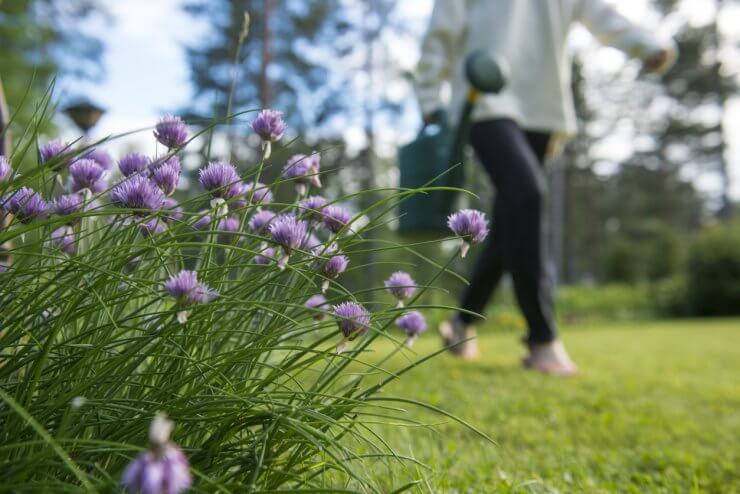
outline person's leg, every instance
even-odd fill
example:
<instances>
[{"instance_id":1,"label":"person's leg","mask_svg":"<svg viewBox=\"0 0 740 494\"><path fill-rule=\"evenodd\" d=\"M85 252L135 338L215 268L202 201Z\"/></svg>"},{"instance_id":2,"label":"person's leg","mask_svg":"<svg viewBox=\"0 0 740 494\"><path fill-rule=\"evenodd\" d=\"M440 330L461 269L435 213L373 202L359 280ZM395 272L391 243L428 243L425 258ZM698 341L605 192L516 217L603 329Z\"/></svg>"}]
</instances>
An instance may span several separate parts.
<instances>
[{"instance_id":1,"label":"person's leg","mask_svg":"<svg viewBox=\"0 0 740 494\"><path fill-rule=\"evenodd\" d=\"M525 134L514 121L506 119L499 119L476 123L471 130L471 141L479 159L490 176L496 189L496 200L492 233L477 262L461 304L462 309L482 314L488 300L505 269L511 271L516 297L529 326L528 342L547 342L555 339L555 330L552 321L552 299L546 273L542 246L541 221L545 184L541 161L547 146L548 135L538 133ZM467 322L473 319L463 313L461 319Z\"/></svg>"},{"instance_id":2,"label":"person's leg","mask_svg":"<svg viewBox=\"0 0 740 494\"><path fill-rule=\"evenodd\" d=\"M526 140L530 152L523 154L521 163L526 166L518 168L521 175L517 180L521 193L512 198L512 224L510 231L512 242L511 271L518 302L527 321L529 330L527 341L528 345L548 343L558 339L554 321L553 296L552 280L548 277L544 230L544 208L546 193L546 179L544 171L544 161L551 137L548 132L526 131L522 133Z\"/></svg>"},{"instance_id":3,"label":"person's leg","mask_svg":"<svg viewBox=\"0 0 740 494\"><path fill-rule=\"evenodd\" d=\"M482 247L482 251L476 261L469 284L464 292L460 306L464 311L459 312L459 319L466 324L474 323L478 318L471 313L482 314L487 304L499 283L505 271L503 248L506 229L504 225L505 215L501 214L504 206L497 193L493 203L493 216L490 234Z\"/></svg>"},{"instance_id":4,"label":"person's leg","mask_svg":"<svg viewBox=\"0 0 740 494\"><path fill-rule=\"evenodd\" d=\"M504 256L504 246L507 242L505 236L508 228L506 224L506 202L502 200L502 194L496 193L494 199L491 232L483 247L482 253L476 261L470 283L464 293L460 305L467 312L460 312L459 317L466 325L473 322L478 318L468 312L482 313L499 283L505 271ZM478 156L491 179L495 183L493 176L496 171L496 159L492 159L487 150L496 144L497 139L491 140L494 135L507 140L510 129L509 125L502 126L489 122L475 123L471 132L471 140ZM550 139L550 133L527 131L525 135L528 143L541 167L544 163L544 159ZM504 154L500 159L507 159Z\"/></svg>"},{"instance_id":5,"label":"person's leg","mask_svg":"<svg viewBox=\"0 0 740 494\"><path fill-rule=\"evenodd\" d=\"M571 376L577 373L577 367L571 359L562 342L553 335L544 335L530 334L527 343L529 354L524 358L523 362L526 367L549 374L564 376ZM545 268L546 262L544 255L544 239L540 230L540 267L541 271L540 294L540 299L545 301L541 306L549 308L551 322L552 320L552 297L553 289ZM530 146L536 157L541 167L544 167L544 159L550 140L550 133L527 131L525 134Z\"/></svg>"},{"instance_id":6,"label":"person's leg","mask_svg":"<svg viewBox=\"0 0 740 494\"><path fill-rule=\"evenodd\" d=\"M549 141L549 134L523 131L514 121L503 119L476 123L471 130L471 141L481 162L492 179L497 192L493 228L494 232L480 257L461 305L463 309L481 313L505 269L511 271L516 296L529 328L527 342L532 354L525 362L528 366L544 372L569 375L576 370L557 338L553 321L552 290L546 269L542 225L545 188L545 180L542 163ZM458 315L449 325L464 335L466 325Z\"/></svg>"},{"instance_id":7,"label":"person's leg","mask_svg":"<svg viewBox=\"0 0 740 494\"><path fill-rule=\"evenodd\" d=\"M507 230L505 223L506 217L503 213L506 209L500 194L496 194L493 202L492 229L482 248L470 277L470 282L464 293L460 303L461 310L451 319L440 324L439 329L446 345L454 345L450 350L461 358L475 358L479 354L472 325L479 318L471 313L482 314L486 306L502 277L505 270L504 263L504 247L507 243L505 237ZM480 161L494 183L493 174L494 163L485 152L481 155L481 148L488 148L488 141L507 138L498 131L498 126L490 122L480 122L473 125L471 131L471 141Z\"/></svg>"}]
</instances>

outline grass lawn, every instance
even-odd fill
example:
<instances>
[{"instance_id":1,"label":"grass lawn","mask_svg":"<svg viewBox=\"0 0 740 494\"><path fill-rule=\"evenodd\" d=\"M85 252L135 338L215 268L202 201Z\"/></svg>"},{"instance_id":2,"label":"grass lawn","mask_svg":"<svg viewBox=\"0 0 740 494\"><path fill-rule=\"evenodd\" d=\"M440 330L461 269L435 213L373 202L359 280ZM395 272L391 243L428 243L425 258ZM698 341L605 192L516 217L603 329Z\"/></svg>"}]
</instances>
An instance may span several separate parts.
<instances>
[{"instance_id":1,"label":"grass lawn","mask_svg":"<svg viewBox=\"0 0 740 494\"><path fill-rule=\"evenodd\" d=\"M550 378L521 370L518 361L522 352L513 333L500 334L491 328L480 331L481 360L464 363L444 354L409 372L383 393L428 402L461 417L494 438L499 445L491 445L462 426L418 409L408 409L409 418L436 425L431 429L378 426L398 454L413 456L432 468L411 466L398 468L381 482L396 486L415 478L424 478L420 492L666 492L740 492L740 320L697 320L606 324L564 330L564 339L582 373L575 379ZM413 349L423 356L439 348L437 338L425 337ZM407 359L399 355L386 368L400 368Z\"/></svg>"}]
</instances>

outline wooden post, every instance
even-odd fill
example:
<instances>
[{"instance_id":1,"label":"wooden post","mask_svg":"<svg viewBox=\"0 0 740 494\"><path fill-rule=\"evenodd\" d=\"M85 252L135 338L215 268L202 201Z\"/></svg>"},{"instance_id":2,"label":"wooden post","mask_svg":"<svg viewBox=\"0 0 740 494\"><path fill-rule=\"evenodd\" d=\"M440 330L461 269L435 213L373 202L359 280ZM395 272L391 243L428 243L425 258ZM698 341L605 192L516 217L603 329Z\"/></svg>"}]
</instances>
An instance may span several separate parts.
<instances>
[{"instance_id":1,"label":"wooden post","mask_svg":"<svg viewBox=\"0 0 740 494\"><path fill-rule=\"evenodd\" d=\"M0 78L0 155L10 156L10 133L7 127L10 118L3 90L2 80ZM0 245L0 269L9 267L12 260L10 254L6 254L12 249L12 245L9 241ZM6 230L11 220L10 214L5 214L0 210L0 231Z\"/></svg>"},{"instance_id":2,"label":"wooden post","mask_svg":"<svg viewBox=\"0 0 740 494\"><path fill-rule=\"evenodd\" d=\"M6 102L3 87L2 80L0 77L0 155L10 156L10 133L6 126L8 125L10 117Z\"/></svg>"}]
</instances>

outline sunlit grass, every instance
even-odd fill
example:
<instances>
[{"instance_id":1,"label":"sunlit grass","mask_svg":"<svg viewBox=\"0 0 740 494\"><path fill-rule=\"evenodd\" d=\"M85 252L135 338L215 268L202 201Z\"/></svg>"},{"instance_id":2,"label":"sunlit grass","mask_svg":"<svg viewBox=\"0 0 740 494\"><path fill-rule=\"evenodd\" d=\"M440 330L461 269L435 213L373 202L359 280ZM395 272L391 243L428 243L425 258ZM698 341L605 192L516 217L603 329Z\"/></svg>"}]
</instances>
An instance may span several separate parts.
<instances>
[{"instance_id":1,"label":"sunlit grass","mask_svg":"<svg viewBox=\"0 0 740 494\"><path fill-rule=\"evenodd\" d=\"M430 468L395 469L397 477L385 477L392 486L408 479L424 479L417 487L421 492L665 492L705 492L726 493L739 492L740 438L740 320L697 320L608 324L566 330L564 338L583 372L576 379L561 380L521 371L518 360L523 350L512 333L498 335L495 328L483 328L480 341L483 358L476 362L461 362L446 355L414 370L386 389L387 393L428 402L467 419L496 440L499 446L492 446L451 421L428 430L416 427L403 429L375 426L399 454L411 455ZM409 408L406 418L439 425L440 417ZM423 354L438 348L437 338L425 337L413 350ZM404 357L396 356L389 368L402 365Z\"/></svg>"}]
</instances>

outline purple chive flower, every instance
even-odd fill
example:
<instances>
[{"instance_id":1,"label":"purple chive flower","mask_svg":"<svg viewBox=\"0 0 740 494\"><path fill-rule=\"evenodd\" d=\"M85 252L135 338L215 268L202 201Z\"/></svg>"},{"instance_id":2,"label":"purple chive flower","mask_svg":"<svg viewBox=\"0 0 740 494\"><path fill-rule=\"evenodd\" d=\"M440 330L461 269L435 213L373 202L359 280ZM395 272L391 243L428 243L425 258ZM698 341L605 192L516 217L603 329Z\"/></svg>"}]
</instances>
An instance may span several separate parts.
<instances>
[{"instance_id":1,"label":"purple chive flower","mask_svg":"<svg viewBox=\"0 0 740 494\"><path fill-rule=\"evenodd\" d=\"M309 165L310 177L308 177L310 184L318 188L322 186L320 179L320 155L317 151L308 156Z\"/></svg>"},{"instance_id":2,"label":"purple chive flower","mask_svg":"<svg viewBox=\"0 0 740 494\"><path fill-rule=\"evenodd\" d=\"M305 194L307 185L312 185L317 187L321 187L320 177L317 175L320 170L320 159L318 154L308 156L301 154L297 154L288 159L288 161L283 170L282 174L283 178L295 181L297 191L300 196Z\"/></svg>"},{"instance_id":3,"label":"purple chive flower","mask_svg":"<svg viewBox=\"0 0 740 494\"><path fill-rule=\"evenodd\" d=\"M213 196L217 198L228 199L237 195L243 190L243 186L240 181L240 178L234 166L228 163L220 162L214 162L199 171L199 179L201 186Z\"/></svg>"},{"instance_id":4,"label":"purple chive flower","mask_svg":"<svg viewBox=\"0 0 740 494\"><path fill-rule=\"evenodd\" d=\"M404 330L407 336L407 345L411 346L416 338L427 329L427 324L423 315L417 311L410 311L397 319L396 324L400 329Z\"/></svg>"},{"instance_id":5,"label":"purple chive flower","mask_svg":"<svg viewBox=\"0 0 740 494\"><path fill-rule=\"evenodd\" d=\"M391 274L391 276L384 282L385 286L391 295L398 299L399 303L399 306L402 306L404 301L412 296L416 289L416 283L410 275L403 271L398 271Z\"/></svg>"},{"instance_id":6,"label":"purple chive flower","mask_svg":"<svg viewBox=\"0 0 740 494\"><path fill-rule=\"evenodd\" d=\"M244 184L243 193L246 200L252 204L257 205L263 205L270 204L273 199L273 195L269 188L266 185L259 182L249 182Z\"/></svg>"},{"instance_id":7,"label":"purple chive flower","mask_svg":"<svg viewBox=\"0 0 740 494\"><path fill-rule=\"evenodd\" d=\"M69 256L73 256L76 250L75 241L75 233L71 226L65 225L53 231L51 238L52 243Z\"/></svg>"},{"instance_id":8,"label":"purple chive flower","mask_svg":"<svg viewBox=\"0 0 740 494\"><path fill-rule=\"evenodd\" d=\"M70 151L72 146L68 143L64 143L60 140L52 140L39 148L39 156L42 163L45 163L57 157ZM60 167L64 165L64 163L57 165Z\"/></svg>"},{"instance_id":9,"label":"purple chive flower","mask_svg":"<svg viewBox=\"0 0 740 494\"><path fill-rule=\"evenodd\" d=\"M312 264L313 268L318 270L328 279L324 280L321 287L323 293L326 291L329 285L329 280L337 278L342 273L346 270L349 260L345 255L343 255L336 244L331 244L327 246L321 245L315 246L312 250L313 255L318 258Z\"/></svg>"},{"instance_id":10,"label":"purple chive flower","mask_svg":"<svg viewBox=\"0 0 740 494\"><path fill-rule=\"evenodd\" d=\"M180 117L169 115L162 118L157 124L155 128L154 135L157 140L158 141L169 149L181 147L186 142L188 135L186 124L182 120Z\"/></svg>"},{"instance_id":11,"label":"purple chive flower","mask_svg":"<svg viewBox=\"0 0 740 494\"><path fill-rule=\"evenodd\" d=\"M73 193L59 196L57 199L52 202L50 206L54 213L61 216L65 216L73 214L82 210L83 206L83 197L79 194Z\"/></svg>"},{"instance_id":12,"label":"purple chive flower","mask_svg":"<svg viewBox=\"0 0 740 494\"><path fill-rule=\"evenodd\" d=\"M299 208L304 211L304 216L311 221L321 221L323 218L321 211L326 205L328 201L323 196L317 195L313 195L299 202Z\"/></svg>"},{"instance_id":13,"label":"purple chive flower","mask_svg":"<svg viewBox=\"0 0 740 494\"><path fill-rule=\"evenodd\" d=\"M95 162L99 165L105 170L110 170L113 165L113 160L109 153L103 149L97 148L93 148L83 155L81 158L91 160Z\"/></svg>"},{"instance_id":14,"label":"purple chive flower","mask_svg":"<svg viewBox=\"0 0 740 494\"><path fill-rule=\"evenodd\" d=\"M174 443L169 440L173 425L164 415L157 415L152 422L149 433L150 443L150 449L138 455L126 468L121 479L121 484L127 493L134 494L179 494L190 488L192 481L188 461L181 449Z\"/></svg>"},{"instance_id":15,"label":"purple chive flower","mask_svg":"<svg viewBox=\"0 0 740 494\"><path fill-rule=\"evenodd\" d=\"M329 306L325 297L320 294L311 296L304 304L304 307L313 311L313 318L317 320L321 320L325 318L326 314L323 312L328 310Z\"/></svg>"},{"instance_id":16,"label":"purple chive flower","mask_svg":"<svg viewBox=\"0 0 740 494\"><path fill-rule=\"evenodd\" d=\"M336 279L339 275L345 271L349 263L349 258L342 254L338 254L331 257L322 265L322 272L328 279ZM328 287L328 280L325 280L321 290L325 291Z\"/></svg>"},{"instance_id":17,"label":"purple chive flower","mask_svg":"<svg viewBox=\"0 0 740 494\"><path fill-rule=\"evenodd\" d=\"M150 237L157 234L162 233L166 230L166 225L162 219L158 218L153 218L148 220L140 222L138 225L140 233L146 238Z\"/></svg>"},{"instance_id":18,"label":"purple chive flower","mask_svg":"<svg viewBox=\"0 0 740 494\"><path fill-rule=\"evenodd\" d=\"M254 263L258 265L269 265L275 257L275 251L272 247L268 247L264 249L254 257Z\"/></svg>"},{"instance_id":19,"label":"purple chive flower","mask_svg":"<svg viewBox=\"0 0 740 494\"><path fill-rule=\"evenodd\" d=\"M269 227L270 233L274 241L281 245L286 252L289 253L301 245L306 232L306 224L302 221L298 221L293 215L279 215L272 223Z\"/></svg>"},{"instance_id":20,"label":"purple chive flower","mask_svg":"<svg viewBox=\"0 0 740 494\"><path fill-rule=\"evenodd\" d=\"M0 155L0 182L4 181L10 177L12 170L11 166L8 160L5 156Z\"/></svg>"},{"instance_id":21,"label":"purple chive flower","mask_svg":"<svg viewBox=\"0 0 740 494\"><path fill-rule=\"evenodd\" d=\"M276 216L272 211L266 210L262 210L257 212L249 219L248 223L248 227L251 232L256 233L263 232L267 228L269 224Z\"/></svg>"},{"instance_id":22,"label":"purple chive flower","mask_svg":"<svg viewBox=\"0 0 740 494\"><path fill-rule=\"evenodd\" d=\"M313 250L321 246L322 246L322 241L312 233L309 233L304 239L300 247L307 250Z\"/></svg>"},{"instance_id":23,"label":"purple chive flower","mask_svg":"<svg viewBox=\"0 0 740 494\"><path fill-rule=\"evenodd\" d=\"M175 155L163 163L153 169L152 174L152 180L162 191L167 196L172 195L177 187L179 181L181 168L179 160Z\"/></svg>"},{"instance_id":24,"label":"purple chive flower","mask_svg":"<svg viewBox=\"0 0 740 494\"><path fill-rule=\"evenodd\" d=\"M21 187L21 188L6 195L2 200L2 207L5 211L15 215L17 219L23 223L29 223L34 220L46 216L48 209L48 205L39 193L28 187Z\"/></svg>"},{"instance_id":25,"label":"purple chive flower","mask_svg":"<svg viewBox=\"0 0 740 494\"><path fill-rule=\"evenodd\" d=\"M75 192L85 189L93 190L101 180L105 171L103 167L95 161L91 159L79 159L70 165L69 169L72 182L72 190Z\"/></svg>"},{"instance_id":26,"label":"purple chive flower","mask_svg":"<svg viewBox=\"0 0 740 494\"><path fill-rule=\"evenodd\" d=\"M235 216L231 216L220 220L218 225L218 229L221 233L219 235L219 241L225 244L232 243L239 237L234 233L239 231L240 227L240 219Z\"/></svg>"},{"instance_id":27,"label":"purple chive flower","mask_svg":"<svg viewBox=\"0 0 740 494\"><path fill-rule=\"evenodd\" d=\"M306 222L298 221L293 215L281 215L273 220L269 227L269 231L274 241L282 246L285 254L278 262L278 267L284 269L287 263L289 256L293 250L300 247L306 235Z\"/></svg>"},{"instance_id":28,"label":"purple chive flower","mask_svg":"<svg viewBox=\"0 0 740 494\"><path fill-rule=\"evenodd\" d=\"M168 222L173 223L182 221L183 217L184 210L177 202L177 201L169 197L164 200L162 208L165 214L164 219Z\"/></svg>"},{"instance_id":29,"label":"purple chive flower","mask_svg":"<svg viewBox=\"0 0 740 494\"><path fill-rule=\"evenodd\" d=\"M309 174L310 165L307 159L307 156L303 154L296 154L289 158L282 172L283 178L290 179L300 179Z\"/></svg>"},{"instance_id":30,"label":"purple chive flower","mask_svg":"<svg viewBox=\"0 0 740 494\"><path fill-rule=\"evenodd\" d=\"M210 224L212 220L210 215L206 214L208 212L204 210L199 212L198 219L192 225L194 229L199 230L203 230L207 228Z\"/></svg>"},{"instance_id":31,"label":"purple chive flower","mask_svg":"<svg viewBox=\"0 0 740 494\"><path fill-rule=\"evenodd\" d=\"M203 304L210 301L218 295L215 291L209 288L206 284L199 282L195 271L182 270L178 273L167 280L164 284L165 290L181 305L186 307L198 304Z\"/></svg>"},{"instance_id":32,"label":"purple chive flower","mask_svg":"<svg viewBox=\"0 0 740 494\"><path fill-rule=\"evenodd\" d=\"M107 181L104 176L104 178L92 184L92 186L91 191L95 194L99 194L107 190L108 189L108 185Z\"/></svg>"},{"instance_id":33,"label":"purple chive flower","mask_svg":"<svg viewBox=\"0 0 740 494\"><path fill-rule=\"evenodd\" d=\"M337 323L345 338L350 341L366 333L368 329L370 321L370 314L363 306L354 302L345 302L338 305L334 306L334 316L338 319Z\"/></svg>"},{"instance_id":34,"label":"purple chive flower","mask_svg":"<svg viewBox=\"0 0 740 494\"><path fill-rule=\"evenodd\" d=\"M150 180L146 177L141 175L135 175L125 179L113 188L110 194L111 201L118 207L141 210L157 210L161 208L164 203L165 197L159 188ZM134 214L146 214L146 211L138 211Z\"/></svg>"},{"instance_id":35,"label":"purple chive flower","mask_svg":"<svg viewBox=\"0 0 740 494\"><path fill-rule=\"evenodd\" d=\"M333 233L337 233L348 224L351 218L350 212L346 209L340 206L333 205L325 208L322 213L325 226Z\"/></svg>"},{"instance_id":36,"label":"purple chive flower","mask_svg":"<svg viewBox=\"0 0 740 494\"><path fill-rule=\"evenodd\" d=\"M251 124L253 131L259 135L263 141L270 142L275 142L281 139L287 127L287 126L282 117L282 112L266 109L262 110Z\"/></svg>"},{"instance_id":37,"label":"purple chive flower","mask_svg":"<svg viewBox=\"0 0 740 494\"><path fill-rule=\"evenodd\" d=\"M142 173L147 169L151 161L147 156L137 153L131 153L119 159L118 165L120 172L127 177L137 173Z\"/></svg>"},{"instance_id":38,"label":"purple chive flower","mask_svg":"<svg viewBox=\"0 0 740 494\"><path fill-rule=\"evenodd\" d=\"M461 250L461 257L465 257L467 253L471 243L478 243L484 241L489 232L488 223L485 214L477 210L467 209L463 209L453 214L448 217L448 227L457 235L463 238L463 244Z\"/></svg>"}]
</instances>

